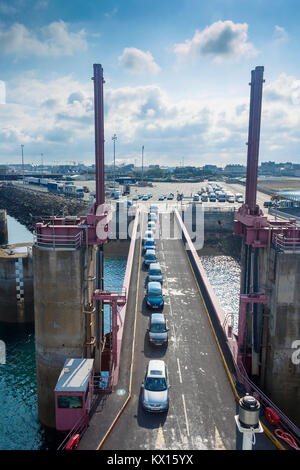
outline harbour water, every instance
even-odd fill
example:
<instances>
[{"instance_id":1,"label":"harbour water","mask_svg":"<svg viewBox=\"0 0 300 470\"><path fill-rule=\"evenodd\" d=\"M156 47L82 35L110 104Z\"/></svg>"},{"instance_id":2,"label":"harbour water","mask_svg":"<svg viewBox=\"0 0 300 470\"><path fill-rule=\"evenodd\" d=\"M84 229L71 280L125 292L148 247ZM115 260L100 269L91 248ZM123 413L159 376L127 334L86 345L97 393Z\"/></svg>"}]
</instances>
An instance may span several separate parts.
<instances>
[{"instance_id":1,"label":"harbour water","mask_svg":"<svg viewBox=\"0 0 300 470\"><path fill-rule=\"evenodd\" d=\"M280 195L281 194L283 196L289 197L297 201L300 201L300 189L293 189L289 190L282 190L278 191Z\"/></svg>"},{"instance_id":2,"label":"harbour water","mask_svg":"<svg viewBox=\"0 0 300 470\"><path fill-rule=\"evenodd\" d=\"M224 311L225 315L230 315L230 322L232 321L233 330L236 335L238 331L239 296L240 290L240 278L241 268L239 263L234 257L218 255L216 256L201 256L200 258L209 280L220 303Z\"/></svg>"},{"instance_id":3,"label":"harbour water","mask_svg":"<svg viewBox=\"0 0 300 470\"><path fill-rule=\"evenodd\" d=\"M34 325L12 325L0 323L0 339L6 343L6 364L0 365L0 450L23 450L56 449L61 440L54 431L44 428L38 420L35 354ZM105 285L110 286L118 286L122 284L126 266L126 257L105 258L104 265ZM32 242L32 234L14 219L9 217L8 223L9 243ZM108 321L105 326L107 329Z\"/></svg>"}]
</instances>

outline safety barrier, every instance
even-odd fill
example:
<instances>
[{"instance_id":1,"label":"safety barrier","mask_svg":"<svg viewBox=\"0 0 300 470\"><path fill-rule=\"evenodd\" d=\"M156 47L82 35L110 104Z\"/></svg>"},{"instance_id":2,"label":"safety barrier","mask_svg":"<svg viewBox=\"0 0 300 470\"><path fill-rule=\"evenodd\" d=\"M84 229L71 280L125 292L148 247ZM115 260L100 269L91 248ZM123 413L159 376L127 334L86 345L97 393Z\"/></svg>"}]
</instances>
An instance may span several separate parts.
<instances>
[{"instance_id":1,"label":"safety barrier","mask_svg":"<svg viewBox=\"0 0 300 470\"><path fill-rule=\"evenodd\" d=\"M286 235L273 233L272 241L275 247L280 250L283 251L300 251L300 237L296 238L291 238L284 236Z\"/></svg>"},{"instance_id":2,"label":"safety barrier","mask_svg":"<svg viewBox=\"0 0 300 470\"><path fill-rule=\"evenodd\" d=\"M75 250L81 247L82 243L83 235L81 230L77 235L55 235L50 233L48 234L44 234L34 233L34 244L40 248L46 249L59 250Z\"/></svg>"}]
</instances>

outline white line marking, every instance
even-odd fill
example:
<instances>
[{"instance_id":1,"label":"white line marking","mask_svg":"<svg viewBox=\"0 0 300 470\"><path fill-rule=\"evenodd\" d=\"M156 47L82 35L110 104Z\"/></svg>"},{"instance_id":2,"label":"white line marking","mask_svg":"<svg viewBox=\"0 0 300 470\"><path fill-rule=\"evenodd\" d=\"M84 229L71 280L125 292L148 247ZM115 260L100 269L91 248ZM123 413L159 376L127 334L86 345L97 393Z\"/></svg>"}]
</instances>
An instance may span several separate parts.
<instances>
[{"instance_id":1,"label":"white line marking","mask_svg":"<svg viewBox=\"0 0 300 470\"><path fill-rule=\"evenodd\" d=\"M184 410L185 418L186 421L187 435L190 436L189 430L189 426L187 417L187 413L186 408L184 395L182 393L182 398Z\"/></svg>"},{"instance_id":2,"label":"white line marking","mask_svg":"<svg viewBox=\"0 0 300 470\"><path fill-rule=\"evenodd\" d=\"M179 377L180 383L182 383L182 379L180 365L179 360L177 357L177 361L178 367Z\"/></svg>"}]
</instances>

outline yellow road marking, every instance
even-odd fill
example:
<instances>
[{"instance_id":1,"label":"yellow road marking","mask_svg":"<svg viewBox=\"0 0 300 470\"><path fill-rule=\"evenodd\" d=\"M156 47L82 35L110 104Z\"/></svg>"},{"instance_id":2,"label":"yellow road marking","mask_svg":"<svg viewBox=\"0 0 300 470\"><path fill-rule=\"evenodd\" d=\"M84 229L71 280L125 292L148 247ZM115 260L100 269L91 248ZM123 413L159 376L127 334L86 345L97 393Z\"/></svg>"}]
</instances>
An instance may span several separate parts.
<instances>
[{"instance_id":1,"label":"yellow road marking","mask_svg":"<svg viewBox=\"0 0 300 470\"><path fill-rule=\"evenodd\" d=\"M162 428L162 427L160 424L158 431L156 440L154 449L157 450L162 450L166 449L166 445Z\"/></svg>"}]
</instances>

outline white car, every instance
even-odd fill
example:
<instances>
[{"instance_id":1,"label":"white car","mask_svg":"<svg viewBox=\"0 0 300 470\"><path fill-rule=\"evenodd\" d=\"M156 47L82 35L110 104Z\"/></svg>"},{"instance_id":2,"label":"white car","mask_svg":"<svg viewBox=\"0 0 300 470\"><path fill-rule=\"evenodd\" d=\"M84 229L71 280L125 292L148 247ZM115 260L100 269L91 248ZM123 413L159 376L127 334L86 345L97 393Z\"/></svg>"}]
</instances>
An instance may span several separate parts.
<instances>
[{"instance_id":1,"label":"white car","mask_svg":"<svg viewBox=\"0 0 300 470\"><path fill-rule=\"evenodd\" d=\"M152 230L146 230L144 234L143 240L143 244L144 244L146 240L151 238L152 239L154 238L154 234Z\"/></svg>"},{"instance_id":2,"label":"white car","mask_svg":"<svg viewBox=\"0 0 300 470\"><path fill-rule=\"evenodd\" d=\"M145 411L154 412L164 412L168 411L169 405L169 390L170 386L168 382L168 377L167 368L165 362L161 360L150 360L147 367L144 381L142 385L142 405Z\"/></svg>"}]
</instances>

